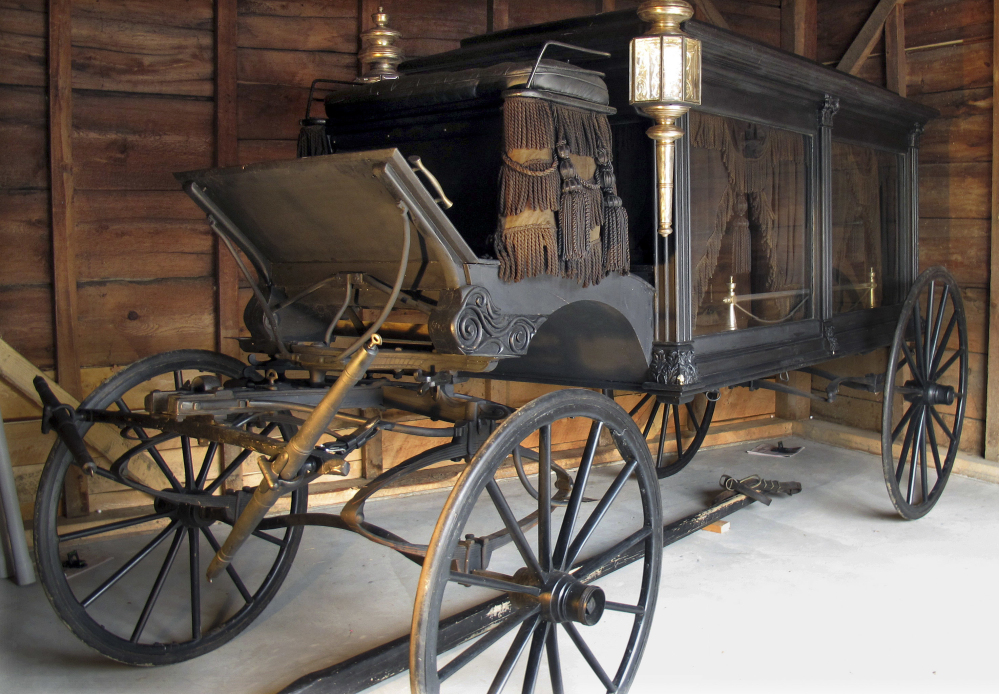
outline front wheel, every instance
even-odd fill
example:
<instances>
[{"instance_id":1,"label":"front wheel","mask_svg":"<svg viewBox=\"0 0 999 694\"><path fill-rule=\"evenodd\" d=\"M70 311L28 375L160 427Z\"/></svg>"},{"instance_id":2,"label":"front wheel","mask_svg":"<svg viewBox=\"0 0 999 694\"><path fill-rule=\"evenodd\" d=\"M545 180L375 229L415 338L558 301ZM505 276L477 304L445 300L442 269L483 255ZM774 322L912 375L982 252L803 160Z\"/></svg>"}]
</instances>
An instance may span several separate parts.
<instances>
[{"instance_id":1,"label":"front wheel","mask_svg":"<svg viewBox=\"0 0 999 694\"><path fill-rule=\"evenodd\" d=\"M591 391L569 389L543 395L508 417L483 445L450 494L431 539L416 596L410 644L411 687L415 693L437 693L443 688L462 692L481 689L496 693L517 678L516 689L533 692L540 676L549 680L551 691L627 691L635 675L651 628L661 568L662 538L661 502L656 474L644 437L627 413L611 399ZM538 455L537 501L511 475L512 452L526 448ZM456 638L443 614L480 609L482 626ZM552 467L556 463L569 472L571 486L560 479L552 484ZM474 608L467 608L475 596L487 601ZM568 442L588 437L581 447ZM587 645L601 640L598 652Z\"/></svg>"},{"instance_id":2,"label":"front wheel","mask_svg":"<svg viewBox=\"0 0 999 694\"><path fill-rule=\"evenodd\" d=\"M135 665L160 665L186 660L216 649L247 627L273 598L289 570L303 535L301 526L276 533L257 531L224 575L209 585L204 576L205 567L227 536L230 521L195 503L201 496L243 494L232 486L253 451L230 445L223 446L135 425L123 433L132 444L129 472L149 488L172 491L190 499L192 503L167 503L119 483L105 462L89 480L91 499L99 499L103 512L76 520L71 530L64 521L66 478L75 468L69 451L59 442L53 448L40 479L35 512L35 556L43 588L58 616L82 641L112 659ZM243 363L222 355L198 350L179 350L140 360L106 381L81 403L81 408L141 413L145 396L151 389L184 391L212 376L215 384L242 375ZM245 430L281 441L291 435L293 427L248 416L238 423ZM307 489L292 493L291 512L302 513L306 511ZM71 567L73 552L88 565ZM90 426L80 425L81 436Z\"/></svg>"}]
</instances>

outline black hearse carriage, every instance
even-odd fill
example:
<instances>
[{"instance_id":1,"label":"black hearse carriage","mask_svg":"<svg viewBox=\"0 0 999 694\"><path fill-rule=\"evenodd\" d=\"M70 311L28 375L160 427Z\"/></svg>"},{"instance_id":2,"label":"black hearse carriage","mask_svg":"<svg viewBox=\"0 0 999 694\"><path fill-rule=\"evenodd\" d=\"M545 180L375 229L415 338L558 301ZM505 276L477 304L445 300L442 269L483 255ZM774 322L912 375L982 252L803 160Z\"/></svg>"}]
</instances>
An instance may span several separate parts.
<instances>
[{"instance_id":1,"label":"black hearse carriage","mask_svg":"<svg viewBox=\"0 0 999 694\"><path fill-rule=\"evenodd\" d=\"M271 600L294 560L305 524L350 530L422 564L410 637L292 687L297 692L323 680L337 691L356 690L409 667L414 691L437 691L447 678L481 668L479 655L508 635L490 692L501 688L526 650L526 691L532 688L545 654L553 691L562 691L562 658L577 657L606 691L627 690L640 660L655 605L664 537L657 481L685 467L704 440L722 386L787 388L763 378L798 369L829 378L828 398L844 385L884 394L882 445L887 489L901 516L919 518L936 503L953 465L961 431L968 366L965 320L957 285L941 267L917 275L917 146L931 110L841 73L696 22L675 26L690 10L676 2L642 5L653 30L628 11L508 31L465 41L457 51L403 63L401 78L333 87L325 98L325 118L307 118L302 159L177 175L233 252L255 294L244 312L251 363L189 349L136 362L100 386L75 412L51 398L46 418L62 435L43 472L36 509L35 549L45 589L61 618L87 643L112 658L135 664L170 663L211 651L245 628ZM430 540L414 541L365 520L364 503L378 491L432 465L456 481ZM348 475L348 459L381 430L443 441L367 480L338 514L307 513L307 484L325 475ZM62 500L78 466L100 490L122 489L152 506L62 532ZM565 386L516 410L461 391L464 378L480 376ZM62 562L79 540L109 538L128 559L68 580ZM843 379L814 367L826 360L890 346L887 373ZM79 437L94 423L119 426L129 449L108 467L94 462ZM589 650L586 630L623 619L619 649ZM604 589L598 578L640 560L633 587ZM169 545L156 577L142 584L135 566ZM759 481L722 503L719 514L760 495ZM258 457L260 485L243 487L244 462ZM629 415L610 396L623 391L644 396ZM678 48L679 82L669 84L667 52ZM439 420L444 428L407 424L399 413ZM573 426L585 444L574 450L559 445ZM424 316L401 326L392 313ZM676 87L680 109L660 95Z\"/></svg>"}]
</instances>

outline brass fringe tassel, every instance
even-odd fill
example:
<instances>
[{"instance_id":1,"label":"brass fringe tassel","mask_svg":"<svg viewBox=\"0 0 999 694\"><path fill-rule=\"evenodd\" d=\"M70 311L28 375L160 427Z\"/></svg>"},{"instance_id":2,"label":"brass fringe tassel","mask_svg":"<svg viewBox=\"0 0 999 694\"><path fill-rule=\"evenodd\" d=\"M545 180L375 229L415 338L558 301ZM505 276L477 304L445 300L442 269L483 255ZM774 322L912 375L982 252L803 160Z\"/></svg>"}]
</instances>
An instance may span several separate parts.
<instances>
[{"instance_id":1,"label":"brass fringe tassel","mask_svg":"<svg viewBox=\"0 0 999 694\"><path fill-rule=\"evenodd\" d=\"M494 243L497 257L500 261L499 276L502 281L517 282L523 279L546 274L557 274L559 267L556 234L555 229L546 224L533 224L524 226L502 229L496 235Z\"/></svg>"},{"instance_id":2,"label":"brass fringe tassel","mask_svg":"<svg viewBox=\"0 0 999 694\"><path fill-rule=\"evenodd\" d=\"M558 222L561 244L560 250L562 259L580 259L587 253L590 245L590 233L593 228L601 225L603 221L603 203L599 185L582 181L577 173L570 157L570 151L565 143L561 142L555 147L559 162L559 171L562 181Z\"/></svg>"},{"instance_id":3,"label":"brass fringe tassel","mask_svg":"<svg viewBox=\"0 0 999 694\"><path fill-rule=\"evenodd\" d=\"M603 250L605 275L615 271L625 275L630 274L630 254L628 230L628 216L621 199L617 194L616 179L607 149L602 148L596 153L597 176L603 195L603 220L601 228L601 239Z\"/></svg>"},{"instance_id":4,"label":"brass fringe tassel","mask_svg":"<svg viewBox=\"0 0 999 694\"><path fill-rule=\"evenodd\" d=\"M617 195L605 196L604 215L604 224L601 229L604 260L604 269L606 275L616 271L625 275L630 274L630 253L628 231L628 217L621 200Z\"/></svg>"},{"instance_id":5,"label":"brass fringe tassel","mask_svg":"<svg viewBox=\"0 0 999 694\"><path fill-rule=\"evenodd\" d=\"M610 128L607 116L564 106L555 106L556 133L559 141L564 141L568 147L570 152L579 156L594 157L601 148L610 151L612 145Z\"/></svg>"},{"instance_id":6,"label":"brass fringe tassel","mask_svg":"<svg viewBox=\"0 0 999 694\"><path fill-rule=\"evenodd\" d=\"M520 214L527 209L553 211L559 210L560 188L560 179L555 161L535 160L524 163L516 162L504 152L503 165L500 171L499 186L500 216L511 216Z\"/></svg>"},{"instance_id":7,"label":"brass fringe tassel","mask_svg":"<svg viewBox=\"0 0 999 694\"><path fill-rule=\"evenodd\" d=\"M515 97L506 99L503 107L504 121L504 145L506 150L519 149L553 149L555 145L555 119L552 113L552 106L547 102L538 98Z\"/></svg>"},{"instance_id":8,"label":"brass fringe tassel","mask_svg":"<svg viewBox=\"0 0 999 694\"><path fill-rule=\"evenodd\" d=\"M562 264L563 276L578 282L584 287L598 284L605 275L601 245L594 242L581 258L565 259Z\"/></svg>"}]
</instances>

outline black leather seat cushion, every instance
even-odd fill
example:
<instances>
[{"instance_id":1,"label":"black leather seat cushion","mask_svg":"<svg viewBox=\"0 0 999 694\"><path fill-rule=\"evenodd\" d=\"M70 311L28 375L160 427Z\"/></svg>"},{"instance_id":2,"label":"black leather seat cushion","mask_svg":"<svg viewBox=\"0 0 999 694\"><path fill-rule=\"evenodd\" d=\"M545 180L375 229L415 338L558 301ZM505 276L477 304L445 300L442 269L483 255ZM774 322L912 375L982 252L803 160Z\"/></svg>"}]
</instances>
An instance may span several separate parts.
<instances>
[{"instance_id":1,"label":"black leather seat cushion","mask_svg":"<svg viewBox=\"0 0 999 694\"><path fill-rule=\"evenodd\" d=\"M505 90L526 86L535 63L509 62L482 68L451 72L421 73L373 83L347 87L329 94L326 98L327 117L339 119L353 115L391 114L398 111L446 105L471 100L498 96ZM577 67L560 61L542 60L530 88L549 92L604 106L608 104L608 91L602 73Z\"/></svg>"}]
</instances>

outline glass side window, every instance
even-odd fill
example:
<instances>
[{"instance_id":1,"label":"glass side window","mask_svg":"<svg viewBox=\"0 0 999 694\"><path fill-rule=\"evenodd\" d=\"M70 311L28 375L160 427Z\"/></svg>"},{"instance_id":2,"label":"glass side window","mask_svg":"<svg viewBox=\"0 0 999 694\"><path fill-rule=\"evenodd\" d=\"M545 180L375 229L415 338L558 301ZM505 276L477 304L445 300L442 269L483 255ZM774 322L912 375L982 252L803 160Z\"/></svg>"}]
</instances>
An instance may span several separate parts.
<instances>
[{"instance_id":1,"label":"glass side window","mask_svg":"<svg viewBox=\"0 0 999 694\"><path fill-rule=\"evenodd\" d=\"M834 313L843 313L875 307L894 302L897 281L898 239L898 155L857 145L834 142L832 152L832 296Z\"/></svg>"},{"instance_id":2,"label":"glass side window","mask_svg":"<svg viewBox=\"0 0 999 694\"><path fill-rule=\"evenodd\" d=\"M695 335L802 320L811 316L809 222L809 170L812 138L798 133L736 119L692 112L689 121L690 148L692 297Z\"/></svg>"}]
</instances>

